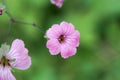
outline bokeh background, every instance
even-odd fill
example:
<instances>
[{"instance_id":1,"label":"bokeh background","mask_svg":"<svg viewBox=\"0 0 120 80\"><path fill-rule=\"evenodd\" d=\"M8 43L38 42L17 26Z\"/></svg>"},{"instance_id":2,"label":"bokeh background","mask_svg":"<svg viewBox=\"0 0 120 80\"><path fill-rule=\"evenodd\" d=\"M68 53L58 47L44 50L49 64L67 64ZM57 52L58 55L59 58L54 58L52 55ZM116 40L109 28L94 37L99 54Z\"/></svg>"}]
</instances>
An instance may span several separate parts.
<instances>
[{"instance_id":1,"label":"bokeh background","mask_svg":"<svg viewBox=\"0 0 120 80\"><path fill-rule=\"evenodd\" d=\"M29 55L31 56L32 60L32 64L30 68L28 70L22 71L16 69L15 68L13 73L17 79L18 80L120 80L120 0L65 0L64 4L63 4L62 8L58 8L50 3L50 0L7 0L7 6L13 17L16 19L31 23L35 23L40 26L38 27L40 28L31 26L33 25L28 25L16 23L12 23L11 28L9 18L5 13L1 16L0 17L0 45L4 43L5 43L7 37L7 43L10 45L13 40L17 38L24 40L26 46L29 50ZM45 32L52 24L63 22L61 21L65 21L70 22L74 24L76 29L80 31L81 35L80 40L80 45L77 49L77 54L74 56L67 59L62 59L60 55L54 56L51 55L46 47L46 41L48 41L44 38Z\"/></svg>"}]
</instances>

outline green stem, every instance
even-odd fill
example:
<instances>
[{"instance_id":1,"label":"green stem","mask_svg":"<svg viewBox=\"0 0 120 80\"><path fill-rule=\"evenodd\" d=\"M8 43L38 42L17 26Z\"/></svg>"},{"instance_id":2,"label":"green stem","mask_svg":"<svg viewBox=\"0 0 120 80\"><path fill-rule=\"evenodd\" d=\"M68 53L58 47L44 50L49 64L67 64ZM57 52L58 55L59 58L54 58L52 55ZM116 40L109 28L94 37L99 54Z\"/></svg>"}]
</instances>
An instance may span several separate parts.
<instances>
[{"instance_id":1,"label":"green stem","mask_svg":"<svg viewBox=\"0 0 120 80\"><path fill-rule=\"evenodd\" d=\"M45 31L44 31L40 28L43 28L38 25L34 23L30 23L19 20L16 20L12 15L9 10L7 6L6 0L2 0L2 2L5 7L5 12L9 18L10 20L8 33L6 38L6 42L7 42L10 36L10 34L12 26L11 27L12 23L24 24L25 25L30 25L34 27L37 27L44 35Z\"/></svg>"}]
</instances>

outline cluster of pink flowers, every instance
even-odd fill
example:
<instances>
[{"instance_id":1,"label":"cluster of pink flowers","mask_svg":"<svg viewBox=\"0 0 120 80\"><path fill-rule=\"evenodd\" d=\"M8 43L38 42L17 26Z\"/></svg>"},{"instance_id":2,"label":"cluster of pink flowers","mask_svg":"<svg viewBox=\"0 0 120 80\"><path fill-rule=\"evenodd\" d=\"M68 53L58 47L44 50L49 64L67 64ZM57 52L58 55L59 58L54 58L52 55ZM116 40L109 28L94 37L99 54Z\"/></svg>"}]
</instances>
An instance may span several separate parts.
<instances>
[{"instance_id":1,"label":"cluster of pink flowers","mask_svg":"<svg viewBox=\"0 0 120 80\"><path fill-rule=\"evenodd\" d=\"M0 80L16 80L14 76L12 74L11 69L14 68L22 70L28 69L30 67L31 63L31 59L28 55L28 50L29 49L25 48L24 42L21 40L17 39L13 41L11 47L5 44L2 45L0 49Z\"/></svg>"},{"instance_id":2,"label":"cluster of pink flowers","mask_svg":"<svg viewBox=\"0 0 120 80\"><path fill-rule=\"evenodd\" d=\"M46 38L47 36L48 40L46 44L46 47L50 50L48 51L52 54L50 55L56 55L60 53L61 53L62 58L67 58L76 54L77 50L76 49L79 45L79 41L80 35L79 31L74 29L74 25L72 23L62 22L59 24L61 25L57 24L52 25L52 27L48 29L46 33ZM25 45L23 41L19 39L15 39L12 43L11 47L5 44L2 45L0 49L0 80L16 80L14 76L12 74L11 70L12 68L16 68L22 70L28 69L30 67L31 63L31 59L29 55L28 54L28 50L29 49L25 48Z\"/></svg>"},{"instance_id":3,"label":"cluster of pink flowers","mask_svg":"<svg viewBox=\"0 0 120 80\"><path fill-rule=\"evenodd\" d=\"M52 55L56 55L60 53L61 51L61 55L63 58L67 58L76 54L76 47L80 46L79 45L79 43L80 33L76 30L74 29L74 25L70 23L65 22L61 22L61 23L60 25L56 24L54 24L46 33L46 37L47 35L48 40L46 45L49 50L49 51L51 54Z\"/></svg>"},{"instance_id":4,"label":"cluster of pink flowers","mask_svg":"<svg viewBox=\"0 0 120 80\"><path fill-rule=\"evenodd\" d=\"M44 36L46 36L48 40L46 44L47 49L48 48L51 55L56 55L60 54L62 58L67 59L65 58L69 58L71 56L75 55L77 51L77 47L79 46L80 33L77 29L76 31L75 28L73 24L71 23L69 23L64 21L59 24L55 24L50 28L46 31L46 35ZM3 44L0 49L0 80L16 80L16 79L13 75L11 71L13 67L14 68L22 70L28 69L31 65L31 58L28 54L28 50L29 49L25 48L25 45L23 41L19 39L15 39L12 43L11 48L9 45ZM51 0L51 3L55 5L60 8L62 7L64 0ZM0 5L0 15L2 15L3 11L3 6L1 7Z\"/></svg>"}]
</instances>

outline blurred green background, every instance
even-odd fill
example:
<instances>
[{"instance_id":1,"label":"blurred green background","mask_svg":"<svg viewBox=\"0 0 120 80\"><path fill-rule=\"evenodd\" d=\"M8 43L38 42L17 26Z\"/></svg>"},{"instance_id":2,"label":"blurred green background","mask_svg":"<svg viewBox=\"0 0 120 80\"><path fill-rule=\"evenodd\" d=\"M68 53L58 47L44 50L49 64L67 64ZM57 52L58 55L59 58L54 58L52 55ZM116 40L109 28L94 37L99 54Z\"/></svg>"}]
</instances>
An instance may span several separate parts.
<instances>
[{"instance_id":1,"label":"blurred green background","mask_svg":"<svg viewBox=\"0 0 120 80\"><path fill-rule=\"evenodd\" d=\"M63 5L60 9L50 3L50 0L7 0L7 5L9 9L9 10L15 19L21 20L27 22L33 23L33 22L40 26L41 30L38 28L34 27L30 25L26 25L17 23L12 23L11 29L10 27L10 23L9 18L5 13L1 16L0 17L0 44L3 44L6 40L7 35L9 34L9 38L7 42L10 45L12 41L17 38L24 40L26 46L29 50L29 55L30 55L32 59L32 63L31 67L27 70L23 71L14 69L16 70L13 73L17 79L18 80L120 80L120 0L65 0L64 4ZM61 21L65 21L70 22L74 24L76 29L80 31L81 35L80 40L80 45L77 49L77 54L74 56L67 59L62 59L60 55L54 56L51 55L46 47L46 41L47 41L44 37L44 32L53 24L63 22Z\"/></svg>"}]
</instances>

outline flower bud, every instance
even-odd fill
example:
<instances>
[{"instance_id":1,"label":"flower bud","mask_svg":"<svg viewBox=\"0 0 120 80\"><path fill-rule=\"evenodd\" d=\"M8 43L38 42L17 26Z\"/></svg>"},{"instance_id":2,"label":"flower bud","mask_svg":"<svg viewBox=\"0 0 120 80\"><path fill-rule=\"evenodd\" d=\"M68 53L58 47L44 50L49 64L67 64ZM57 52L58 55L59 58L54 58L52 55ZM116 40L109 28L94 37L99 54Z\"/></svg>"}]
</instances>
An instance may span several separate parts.
<instances>
[{"instance_id":1,"label":"flower bud","mask_svg":"<svg viewBox=\"0 0 120 80\"><path fill-rule=\"evenodd\" d=\"M1 4L0 5L0 15L4 14L3 13L4 8L5 10L5 6Z\"/></svg>"}]
</instances>

